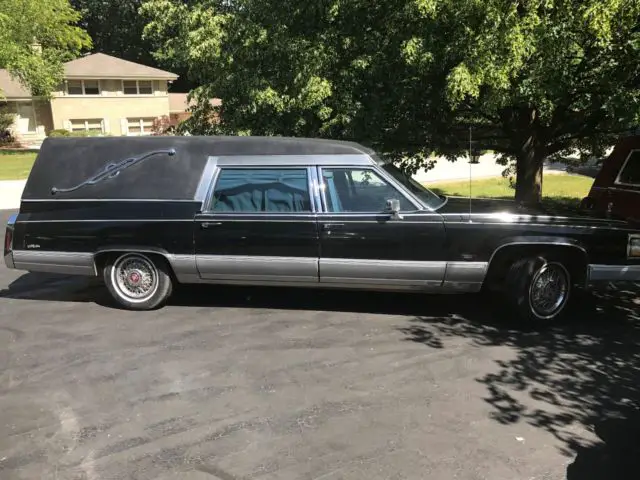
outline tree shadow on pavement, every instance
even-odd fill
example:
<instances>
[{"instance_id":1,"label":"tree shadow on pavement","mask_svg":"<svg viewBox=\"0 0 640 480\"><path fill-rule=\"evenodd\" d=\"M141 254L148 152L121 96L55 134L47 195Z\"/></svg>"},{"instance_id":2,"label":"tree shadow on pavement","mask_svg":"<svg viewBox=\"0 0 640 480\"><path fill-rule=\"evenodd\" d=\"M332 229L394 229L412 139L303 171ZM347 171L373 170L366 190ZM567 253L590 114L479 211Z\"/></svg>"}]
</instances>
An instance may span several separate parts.
<instances>
[{"instance_id":1,"label":"tree shadow on pavement","mask_svg":"<svg viewBox=\"0 0 640 480\"><path fill-rule=\"evenodd\" d=\"M10 283L7 288L0 288L0 298L5 298L25 300L58 301L89 302L96 299L94 295L99 294L98 283L94 278L56 274L28 272L22 275ZM101 298L105 296L97 295Z\"/></svg>"},{"instance_id":2,"label":"tree shadow on pavement","mask_svg":"<svg viewBox=\"0 0 640 480\"><path fill-rule=\"evenodd\" d=\"M567 467L567 480L635 480L640 478L640 416L637 412L623 418L611 419L595 423L594 430L600 441L599 443L588 447L578 447L576 460Z\"/></svg>"},{"instance_id":3,"label":"tree shadow on pavement","mask_svg":"<svg viewBox=\"0 0 640 480\"><path fill-rule=\"evenodd\" d=\"M410 341L422 343L432 348L443 348L447 337L467 337L480 346L508 346L514 351L514 359L497 361L497 370L476 380L487 387L487 395L484 399L492 408L491 418L504 425L524 422L548 432L561 441L563 454L572 457L580 453L568 473L570 479L640 478L640 334L640 287L634 284L622 287L609 287L584 296L568 323L535 331L491 324L453 316L438 319L417 317L410 327L402 329ZM630 476L617 476L604 467L604 476L598 476L598 469L586 467L599 462L615 462L615 457L626 464L633 463ZM600 435L600 441L592 442L585 440L584 429ZM626 458L633 449L636 453Z\"/></svg>"}]
</instances>

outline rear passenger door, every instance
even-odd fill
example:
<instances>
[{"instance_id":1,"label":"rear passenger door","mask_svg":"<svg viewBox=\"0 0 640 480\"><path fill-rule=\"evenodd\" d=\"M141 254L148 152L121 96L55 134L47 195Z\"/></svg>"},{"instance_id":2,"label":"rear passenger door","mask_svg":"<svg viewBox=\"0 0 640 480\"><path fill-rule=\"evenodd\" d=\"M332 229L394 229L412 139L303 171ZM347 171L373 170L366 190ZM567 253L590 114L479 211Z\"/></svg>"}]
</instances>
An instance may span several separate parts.
<instances>
[{"instance_id":1,"label":"rear passenger door","mask_svg":"<svg viewBox=\"0 0 640 480\"><path fill-rule=\"evenodd\" d=\"M349 167L323 167L319 169L319 176L323 184L324 212L318 215L321 248L320 269L320 283L371 286L380 286L386 289L422 289L437 288L442 285L446 269L445 230L442 218L438 213L422 210L382 172L372 167L353 166ZM401 218L395 218L384 210L389 199L400 200Z\"/></svg>"},{"instance_id":2,"label":"rear passenger door","mask_svg":"<svg viewBox=\"0 0 640 480\"><path fill-rule=\"evenodd\" d=\"M196 216L195 244L197 268L201 278L228 283L255 284L294 284L318 282L318 259L319 242L315 211L315 202L311 197L311 170L305 167L247 167L230 165L220 167L215 179L213 188L203 212Z\"/></svg>"}]
</instances>

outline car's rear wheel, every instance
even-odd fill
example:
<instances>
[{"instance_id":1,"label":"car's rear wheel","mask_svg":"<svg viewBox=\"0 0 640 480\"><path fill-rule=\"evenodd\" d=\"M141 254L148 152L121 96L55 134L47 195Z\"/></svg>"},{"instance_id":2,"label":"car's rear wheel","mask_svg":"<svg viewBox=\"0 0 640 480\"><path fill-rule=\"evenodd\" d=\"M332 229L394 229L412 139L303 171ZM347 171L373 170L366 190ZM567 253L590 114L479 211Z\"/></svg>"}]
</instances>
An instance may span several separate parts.
<instances>
[{"instance_id":1,"label":"car's rear wheel","mask_svg":"<svg viewBox=\"0 0 640 480\"><path fill-rule=\"evenodd\" d=\"M136 310L151 310L164 304L171 294L173 285L168 267L164 261L158 258L139 253L125 253L108 258L103 273L104 281L110 293L116 302L127 309Z\"/></svg>"},{"instance_id":2,"label":"car's rear wheel","mask_svg":"<svg viewBox=\"0 0 640 480\"><path fill-rule=\"evenodd\" d=\"M552 257L538 256L519 260L512 265L506 278L507 294L507 299L521 320L543 324L561 320L567 311L572 291L572 281L569 268L560 260Z\"/></svg>"}]
</instances>

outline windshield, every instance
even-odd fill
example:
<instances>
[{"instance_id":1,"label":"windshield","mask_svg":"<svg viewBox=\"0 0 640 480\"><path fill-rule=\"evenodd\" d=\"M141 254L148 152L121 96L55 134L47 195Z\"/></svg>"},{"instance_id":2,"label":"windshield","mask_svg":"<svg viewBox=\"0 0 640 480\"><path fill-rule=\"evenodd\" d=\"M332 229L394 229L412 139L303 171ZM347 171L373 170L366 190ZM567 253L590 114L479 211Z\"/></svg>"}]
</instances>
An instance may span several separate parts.
<instances>
[{"instance_id":1,"label":"windshield","mask_svg":"<svg viewBox=\"0 0 640 480\"><path fill-rule=\"evenodd\" d=\"M388 173L393 176L396 181L400 182L403 186L409 190L431 209L437 209L447 200L442 196L438 195L425 187L413 178L391 163L382 164L382 168Z\"/></svg>"}]
</instances>

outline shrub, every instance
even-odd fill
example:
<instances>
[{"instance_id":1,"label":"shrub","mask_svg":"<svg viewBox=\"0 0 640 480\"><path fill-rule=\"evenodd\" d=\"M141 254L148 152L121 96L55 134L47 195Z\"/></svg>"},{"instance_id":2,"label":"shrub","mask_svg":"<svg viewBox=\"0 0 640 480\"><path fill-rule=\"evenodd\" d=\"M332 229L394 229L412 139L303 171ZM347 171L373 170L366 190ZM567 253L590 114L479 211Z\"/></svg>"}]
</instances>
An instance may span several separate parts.
<instances>
[{"instance_id":1,"label":"shrub","mask_svg":"<svg viewBox=\"0 0 640 480\"><path fill-rule=\"evenodd\" d=\"M51 130L48 135L50 137L67 137L71 136L71 132L65 129L54 129L56 130Z\"/></svg>"},{"instance_id":2,"label":"shrub","mask_svg":"<svg viewBox=\"0 0 640 480\"><path fill-rule=\"evenodd\" d=\"M50 137L83 137L106 136L111 136L108 134L104 134L100 132L84 131L77 131L73 132L65 129L56 129L50 131L48 135Z\"/></svg>"},{"instance_id":3,"label":"shrub","mask_svg":"<svg viewBox=\"0 0 640 480\"><path fill-rule=\"evenodd\" d=\"M6 104L0 106L0 144L6 144L14 142L14 138L9 128L13 125L14 115L8 111Z\"/></svg>"}]
</instances>

